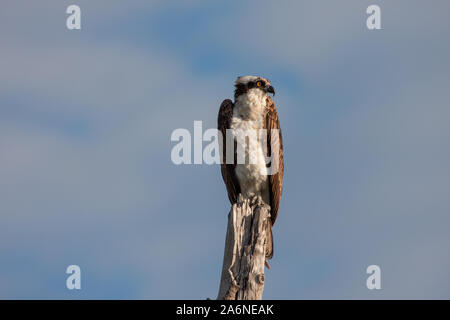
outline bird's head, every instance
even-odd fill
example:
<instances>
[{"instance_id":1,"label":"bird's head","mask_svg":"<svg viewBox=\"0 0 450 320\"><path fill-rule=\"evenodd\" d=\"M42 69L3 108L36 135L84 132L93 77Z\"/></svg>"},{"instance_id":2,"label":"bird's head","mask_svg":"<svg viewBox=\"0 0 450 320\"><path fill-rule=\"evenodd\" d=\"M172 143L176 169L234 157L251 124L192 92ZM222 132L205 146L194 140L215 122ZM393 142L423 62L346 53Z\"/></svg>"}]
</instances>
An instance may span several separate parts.
<instances>
[{"instance_id":1,"label":"bird's head","mask_svg":"<svg viewBox=\"0 0 450 320\"><path fill-rule=\"evenodd\" d=\"M250 90L260 90L266 94L271 93L275 96L275 91L268 79L256 76L241 76L236 79L235 85L235 100L239 96L246 93Z\"/></svg>"}]
</instances>

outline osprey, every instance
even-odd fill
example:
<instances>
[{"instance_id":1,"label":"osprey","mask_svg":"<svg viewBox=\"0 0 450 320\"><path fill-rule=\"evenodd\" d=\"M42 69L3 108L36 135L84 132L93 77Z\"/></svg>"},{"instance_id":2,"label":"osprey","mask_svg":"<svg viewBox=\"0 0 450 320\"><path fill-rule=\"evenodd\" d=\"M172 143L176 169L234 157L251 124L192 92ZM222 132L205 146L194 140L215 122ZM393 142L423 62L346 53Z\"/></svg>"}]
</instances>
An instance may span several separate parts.
<instances>
[{"instance_id":1,"label":"osprey","mask_svg":"<svg viewBox=\"0 0 450 320\"><path fill-rule=\"evenodd\" d=\"M221 173L227 189L229 199L232 204L236 203L240 193L246 198L259 197L271 207L271 220L268 226L265 258L271 259L273 255L273 240L272 229L277 217L281 197L283 176L283 150L281 133L277 111L274 103L268 93L275 95L275 91L268 79L255 76L237 77L235 84L234 103L229 99L224 100L220 107L218 117L218 129L222 132L221 151ZM262 132L266 143L248 144L246 139L236 139L236 134L239 130L243 131L254 130ZM234 148L234 159L227 159L227 132L234 132ZM237 161L237 150L245 150L245 157L254 159L251 163ZM272 163L277 163L277 168L271 173L266 160L270 155ZM261 138L260 133L257 134Z\"/></svg>"}]
</instances>

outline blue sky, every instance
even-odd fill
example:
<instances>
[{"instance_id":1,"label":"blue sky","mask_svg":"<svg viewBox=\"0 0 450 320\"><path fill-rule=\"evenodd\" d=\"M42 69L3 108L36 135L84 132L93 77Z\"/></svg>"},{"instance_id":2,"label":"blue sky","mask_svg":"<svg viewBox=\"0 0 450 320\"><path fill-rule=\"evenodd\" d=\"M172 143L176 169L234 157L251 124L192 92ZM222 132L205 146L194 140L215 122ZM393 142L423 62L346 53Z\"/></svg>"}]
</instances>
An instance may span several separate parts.
<instances>
[{"instance_id":1,"label":"blue sky","mask_svg":"<svg viewBox=\"0 0 450 320\"><path fill-rule=\"evenodd\" d=\"M269 78L276 89L275 101L279 110L285 145L285 184L279 217L274 228L275 255L266 277L265 299L309 299L450 298L450 147L450 42L449 2L442 0L434 1L432 6L425 1L233 1L81 1L2 1L0 23L0 298L204 299L217 297L229 203L217 165L174 165L170 159L172 130L179 128L192 129L194 120L202 120L205 129L215 127L218 108L222 100L232 96L235 77L251 73ZM77 3L82 9L82 30L69 32L65 25L67 5ZM82 271L82 291L68 291L65 286L67 265L78 264ZM367 5L378 3L382 11L382 30L370 31L365 27ZM366 267L374 263L381 267L382 289L369 291L366 287Z\"/></svg>"}]
</instances>

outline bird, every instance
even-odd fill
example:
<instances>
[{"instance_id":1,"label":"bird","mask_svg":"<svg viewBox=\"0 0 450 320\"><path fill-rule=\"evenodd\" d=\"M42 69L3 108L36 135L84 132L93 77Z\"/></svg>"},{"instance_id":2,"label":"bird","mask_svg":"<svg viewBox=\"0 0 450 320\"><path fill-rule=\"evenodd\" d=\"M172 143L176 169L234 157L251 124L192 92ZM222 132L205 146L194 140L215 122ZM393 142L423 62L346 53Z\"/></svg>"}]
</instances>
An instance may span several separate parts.
<instances>
[{"instance_id":1,"label":"bird","mask_svg":"<svg viewBox=\"0 0 450 320\"><path fill-rule=\"evenodd\" d=\"M267 261L273 257L273 237L272 228L276 221L279 209L282 191L284 163L282 137L277 109L273 100L269 94L275 95L275 90L268 79L262 77L249 75L238 77L235 82L234 102L230 99L226 99L221 103L218 114L218 129L222 136L220 156L221 160L221 173L231 204L236 204L239 194L248 199L259 197L265 203L270 206L270 220L266 232L266 250L265 254L266 264L269 268ZM254 144L250 143L246 144L247 140L236 138L238 130L260 130L264 129L262 138L267 140L266 147L260 143ZM228 142L234 141L234 159L229 158L233 156L230 152L227 160L227 134L231 130L233 139ZM253 162L248 161L242 162L237 161L239 150L245 150L246 159L253 156ZM271 157L271 163L277 163L277 168L273 171L268 170L267 157Z\"/></svg>"}]
</instances>

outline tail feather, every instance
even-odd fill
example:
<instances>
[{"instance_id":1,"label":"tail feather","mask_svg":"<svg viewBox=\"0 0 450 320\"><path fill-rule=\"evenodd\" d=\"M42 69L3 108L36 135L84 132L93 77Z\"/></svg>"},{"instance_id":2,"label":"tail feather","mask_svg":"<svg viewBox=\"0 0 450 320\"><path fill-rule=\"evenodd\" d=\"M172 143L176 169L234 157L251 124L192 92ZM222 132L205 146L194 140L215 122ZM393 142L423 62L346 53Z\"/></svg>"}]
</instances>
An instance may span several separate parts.
<instances>
[{"instance_id":1,"label":"tail feather","mask_svg":"<svg viewBox=\"0 0 450 320\"><path fill-rule=\"evenodd\" d=\"M273 238L272 227L272 223L269 221L267 225L266 234L266 250L265 255L267 260L268 260L272 259L273 255Z\"/></svg>"}]
</instances>

